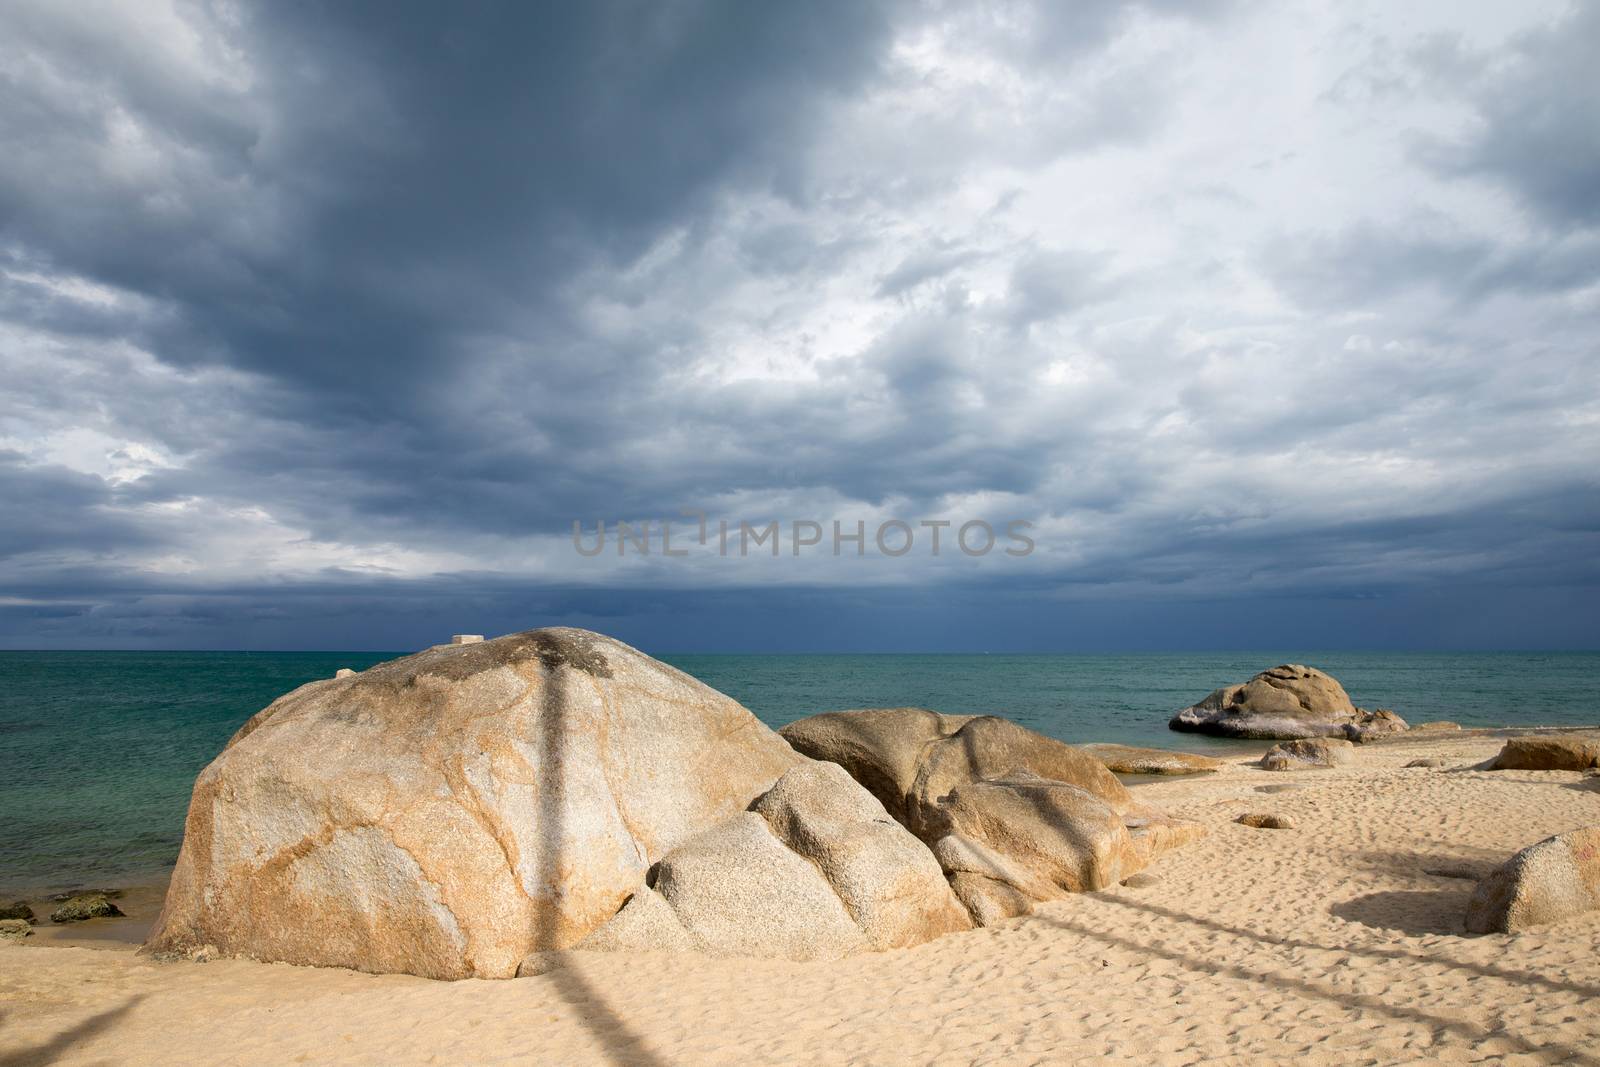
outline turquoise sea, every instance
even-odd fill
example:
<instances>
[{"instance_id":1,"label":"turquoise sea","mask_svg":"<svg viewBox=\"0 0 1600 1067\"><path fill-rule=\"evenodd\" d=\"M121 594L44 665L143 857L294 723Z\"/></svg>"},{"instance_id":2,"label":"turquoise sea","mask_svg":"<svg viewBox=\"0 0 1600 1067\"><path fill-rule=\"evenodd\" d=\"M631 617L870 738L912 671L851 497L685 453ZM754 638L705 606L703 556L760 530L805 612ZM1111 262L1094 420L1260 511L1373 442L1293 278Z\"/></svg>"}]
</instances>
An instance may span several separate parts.
<instances>
[{"instance_id":1,"label":"turquoise sea","mask_svg":"<svg viewBox=\"0 0 1600 1067\"><path fill-rule=\"evenodd\" d=\"M743 702L772 727L826 709L917 704L952 713L998 713L1068 742L1107 741L1198 750L1239 745L1166 730L1167 717L1210 691L1284 661L1320 666L1343 682L1358 705L1392 707L1413 722L1444 718L1484 726L1600 723L1600 653L1410 653L1283 651L1258 652L1023 655L669 655L662 658ZM282 692L346 666L360 669L402 653L78 652L0 652L0 892L132 880L162 871L174 861L193 778L244 720Z\"/></svg>"}]
</instances>

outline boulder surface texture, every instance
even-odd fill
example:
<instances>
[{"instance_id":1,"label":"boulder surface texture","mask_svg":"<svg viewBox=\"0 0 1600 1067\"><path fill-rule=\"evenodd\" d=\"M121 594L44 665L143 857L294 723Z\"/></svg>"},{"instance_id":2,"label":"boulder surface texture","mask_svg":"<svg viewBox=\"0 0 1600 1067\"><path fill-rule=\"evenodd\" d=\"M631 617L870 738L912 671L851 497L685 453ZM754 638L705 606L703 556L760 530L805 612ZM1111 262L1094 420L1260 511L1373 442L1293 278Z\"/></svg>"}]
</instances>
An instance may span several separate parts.
<instances>
[{"instance_id":1,"label":"boulder surface texture","mask_svg":"<svg viewBox=\"0 0 1600 1067\"><path fill-rule=\"evenodd\" d=\"M1380 734L1404 731L1408 726L1400 716L1388 710L1367 711L1355 707L1341 684L1318 669L1296 664L1286 664L1264 671L1244 683L1217 689L1197 704L1179 711L1169 722L1170 729L1249 739L1289 740L1318 737L1343 737L1358 741Z\"/></svg>"},{"instance_id":2,"label":"boulder surface texture","mask_svg":"<svg viewBox=\"0 0 1600 1067\"><path fill-rule=\"evenodd\" d=\"M1466 924L1469 933L1512 932L1565 920L1600 908L1600 827L1589 827L1551 837L1524 849L1479 882L1467 905Z\"/></svg>"},{"instance_id":3,"label":"boulder surface texture","mask_svg":"<svg viewBox=\"0 0 1600 1067\"><path fill-rule=\"evenodd\" d=\"M802 754L839 765L874 795L886 811L929 846L974 922L985 924L1030 911L1037 902L1114 885L1145 867L1157 854L1203 835L1200 824L1173 819L1139 804L1100 760L1085 752L997 717L945 715L917 707L824 713L791 723L780 732Z\"/></svg>"}]
</instances>

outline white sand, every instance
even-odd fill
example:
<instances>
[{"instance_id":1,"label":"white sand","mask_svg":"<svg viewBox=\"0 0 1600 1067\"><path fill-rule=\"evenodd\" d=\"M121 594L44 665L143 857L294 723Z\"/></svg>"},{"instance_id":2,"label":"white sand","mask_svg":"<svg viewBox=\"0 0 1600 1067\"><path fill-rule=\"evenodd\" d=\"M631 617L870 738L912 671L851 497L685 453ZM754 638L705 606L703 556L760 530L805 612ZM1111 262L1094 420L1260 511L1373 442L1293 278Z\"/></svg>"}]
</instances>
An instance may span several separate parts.
<instances>
[{"instance_id":1,"label":"white sand","mask_svg":"<svg viewBox=\"0 0 1600 1067\"><path fill-rule=\"evenodd\" d=\"M1211 837L1157 862L1155 885L1071 898L1003 926L945 938L918 948L822 964L575 955L567 968L533 979L449 983L239 961L157 965L122 947L59 947L39 938L0 950L0 1064L356 1064L633 1063L637 1064L1211 1062L1326 1064L1475 1062L1600 1063L1600 915L1518 936L1467 937L1459 929L1471 881L1427 874L1428 869L1490 866L1538 838L1600 820L1600 784L1568 772L1402 770L1404 761L1435 754L1462 768L1493 755L1501 742L1477 739L1362 748L1352 769L1272 773L1239 764L1216 776L1141 785L1140 795L1212 826ZM1231 821L1249 810L1283 812L1299 821L1295 831L1247 829ZM1254 787L1289 782L1304 788L1266 795Z\"/></svg>"}]
</instances>

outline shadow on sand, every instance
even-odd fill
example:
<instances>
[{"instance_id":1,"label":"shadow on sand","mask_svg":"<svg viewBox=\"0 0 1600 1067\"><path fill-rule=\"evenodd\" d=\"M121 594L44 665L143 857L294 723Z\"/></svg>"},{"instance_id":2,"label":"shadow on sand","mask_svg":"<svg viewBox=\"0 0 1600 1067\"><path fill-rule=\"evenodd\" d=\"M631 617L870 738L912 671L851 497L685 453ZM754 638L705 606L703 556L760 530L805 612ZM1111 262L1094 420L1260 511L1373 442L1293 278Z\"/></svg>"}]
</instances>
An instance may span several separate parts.
<instances>
[{"instance_id":1,"label":"shadow on sand","mask_svg":"<svg viewBox=\"0 0 1600 1067\"><path fill-rule=\"evenodd\" d=\"M1378 996L1341 990L1306 978L1210 959L1052 916L1036 915L1035 919L1099 942L1170 961L1195 972L1220 977L1228 977L1287 990L1301 996L1327 1001L1350 1008L1459 1034L1475 1043L1497 1038L1515 1046L1519 1052L1559 1056L1562 1062L1600 1066L1600 1057L1588 1050L1559 1044L1538 1044L1510 1031L1395 1005ZM1538 985L1590 998L1600 996L1600 988L1552 979L1533 973L1395 950L1356 946L1334 946L1290 938L1266 937L1254 931L1156 905L1104 895L1109 903L1244 939L1257 941L1277 956L1283 948L1292 947L1389 960L1412 961L1461 970L1514 983Z\"/></svg>"},{"instance_id":2,"label":"shadow on sand","mask_svg":"<svg viewBox=\"0 0 1600 1067\"><path fill-rule=\"evenodd\" d=\"M32 1048L0 1052L0 1067L45 1067L56 1062L75 1046L98 1035L128 1013L144 996L137 994L119 1006L89 1017L41 1045Z\"/></svg>"}]
</instances>

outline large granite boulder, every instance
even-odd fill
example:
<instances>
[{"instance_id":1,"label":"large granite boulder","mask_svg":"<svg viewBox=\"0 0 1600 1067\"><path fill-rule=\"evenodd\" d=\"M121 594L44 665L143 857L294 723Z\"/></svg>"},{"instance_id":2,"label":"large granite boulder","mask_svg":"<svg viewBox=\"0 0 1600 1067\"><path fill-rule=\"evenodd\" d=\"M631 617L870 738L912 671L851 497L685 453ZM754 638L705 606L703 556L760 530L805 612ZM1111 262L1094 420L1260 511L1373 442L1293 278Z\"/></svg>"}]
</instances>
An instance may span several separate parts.
<instances>
[{"instance_id":1,"label":"large granite boulder","mask_svg":"<svg viewBox=\"0 0 1600 1067\"><path fill-rule=\"evenodd\" d=\"M910 941L961 925L945 886L898 867L915 856L923 876L934 867L925 850L884 816L865 792L839 774L816 786L817 801L787 819L746 810L783 778L795 790L815 776L785 774L812 765L735 701L613 639L560 627L432 649L349 675L311 683L275 701L245 724L197 780L167 901L146 945L158 953L208 951L292 962L447 978L511 976L529 953L565 950L608 923L653 880L684 915L719 914L748 928L728 935L704 933L695 942L761 955L792 955L779 913L833 914L837 945L872 947ZM719 877L739 859L768 881ZM904 906L928 908L916 921L893 914L900 891L910 893Z\"/></svg>"},{"instance_id":2,"label":"large granite boulder","mask_svg":"<svg viewBox=\"0 0 1600 1067\"><path fill-rule=\"evenodd\" d=\"M1501 751L1488 765L1488 769L1561 770L1579 771L1600 765L1600 738L1568 735L1515 737L1507 740Z\"/></svg>"},{"instance_id":3,"label":"large granite boulder","mask_svg":"<svg viewBox=\"0 0 1600 1067\"><path fill-rule=\"evenodd\" d=\"M1116 884L1146 866L1158 853L1203 835L1200 824L1177 820L1139 804L1101 761L1080 750L996 717L944 715L916 707L828 713L796 721L780 731L799 753L841 765L882 803L884 809L930 846L961 901L980 925L1027 912L1038 902Z\"/></svg>"},{"instance_id":4,"label":"large granite boulder","mask_svg":"<svg viewBox=\"0 0 1600 1067\"><path fill-rule=\"evenodd\" d=\"M1408 728L1403 718L1388 710L1366 711L1356 708L1341 685L1330 676L1314 668L1289 663L1264 671L1242 684L1220 688L1195 705L1178 712L1169 722L1170 729L1249 739L1288 740L1317 737L1343 737L1362 741L1376 734L1398 732Z\"/></svg>"},{"instance_id":5,"label":"large granite boulder","mask_svg":"<svg viewBox=\"0 0 1600 1067\"><path fill-rule=\"evenodd\" d=\"M910 946L972 925L930 850L888 816L881 804L834 764L807 761L787 772L745 812L706 831L664 856L613 919L574 947L581 950L689 949L716 956L776 955L798 960L835 958L857 952ZM535 957L525 970L544 967L545 960Z\"/></svg>"},{"instance_id":6,"label":"large granite boulder","mask_svg":"<svg viewBox=\"0 0 1600 1067\"><path fill-rule=\"evenodd\" d=\"M1589 827L1554 836L1523 849L1480 882L1469 900L1465 926L1472 933L1513 932L1535 926L1557 922L1600 908L1600 827Z\"/></svg>"},{"instance_id":7,"label":"large granite boulder","mask_svg":"<svg viewBox=\"0 0 1600 1067\"><path fill-rule=\"evenodd\" d=\"M1172 776L1217 772L1227 765L1223 760L1191 753L1112 744L1086 744L1078 747L1102 763L1115 774Z\"/></svg>"}]
</instances>

